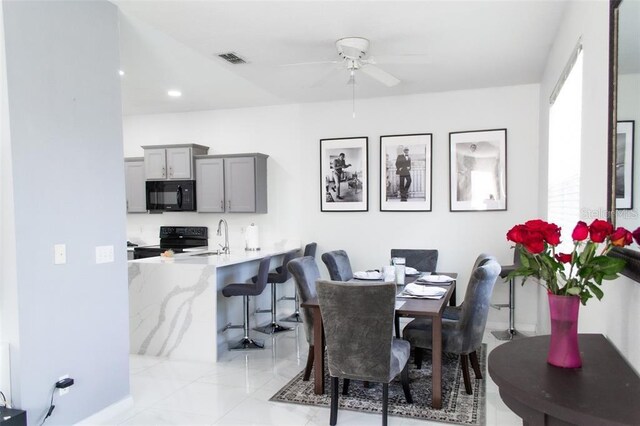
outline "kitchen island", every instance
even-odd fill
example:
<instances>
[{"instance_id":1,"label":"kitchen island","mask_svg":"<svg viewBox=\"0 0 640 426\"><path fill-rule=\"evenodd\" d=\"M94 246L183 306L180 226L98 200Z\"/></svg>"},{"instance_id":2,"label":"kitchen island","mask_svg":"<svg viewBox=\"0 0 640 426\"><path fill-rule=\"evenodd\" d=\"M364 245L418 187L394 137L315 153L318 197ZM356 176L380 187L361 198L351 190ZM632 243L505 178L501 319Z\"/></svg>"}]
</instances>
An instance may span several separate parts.
<instances>
[{"instance_id":1,"label":"kitchen island","mask_svg":"<svg viewBox=\"0 0 640 426\"><path fill-rule=\"evenodd\" d=\"M272 256L271 269L281 264L284 253L301 248L299 244L284 243L256 251L246 251L242 249L231 249L231 254L208 254L204 252L181 253L169 258L155 257L130 261L128 265L129 277L130 345L130 353L136 354L167 357L175 359L216 362L222 352L227 351L228 342L240 339L242 332L234 329L223 331L227 323L242 324L242 297L226 298L220 292L227 284L247 282L257 274L259 261L268 255ZM268 303L268 289L266 289L264 303ZM255 324L253 316L251 327ZM259 319L266 321L267 317Z\"/></svg>"}]
</instances>

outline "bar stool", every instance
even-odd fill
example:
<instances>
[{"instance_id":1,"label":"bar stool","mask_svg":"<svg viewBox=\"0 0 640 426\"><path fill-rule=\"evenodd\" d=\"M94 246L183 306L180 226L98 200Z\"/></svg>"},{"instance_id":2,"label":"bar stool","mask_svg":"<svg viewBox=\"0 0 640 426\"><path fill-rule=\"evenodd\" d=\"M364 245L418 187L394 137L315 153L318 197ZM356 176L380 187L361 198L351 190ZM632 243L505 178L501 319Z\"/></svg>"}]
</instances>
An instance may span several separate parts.
<instances>
[{"instance_id":1,"label":"bar stool","mask_svg":"<svg viewBox=\"0 0 640 426\"><path fill-rule=\"evenodd\" d=\"M258 273L256 281L250 284L244 283L230 284L224 287L222 291L223 296L228 297L239 296L243 296L243 311L244 321L242 325L233 325L230 323L226 325L223 331L233 328L243 328L244 332L244 336L237 344L228 346L230 350L239 350L260 349L264 349L264 342L251 339L249 336L249 296L256 296L261 294L266 287L271 256L267 256L260 261Z\"/></svg>"},{"instance_id":2,"label":"bar stool","mask_svg":"<svg viewBox=\"0 0 640 426\"><path fill-rule=\"evenodd\" d=\"M295 309L293 314L287 317L281 319L281 321L287 322L291 322L302 323L303 321L300 312L300 306L299 297L297 289L295 289L294 297L283 297L279 300L294 300L294 305ZM315 258L316 251L317 247L317 243L313 242L306 245L304 252L304 258L309 256ZM276 271L280 272L280 268L276 268Z\"/></svg>"},{"instance_id":3,"label":"bar stool","mask_svg":"<svg viewBox=\"0 0 640 426\"><path fill-rule=\"evenodd\" d=\"M517 338L526 337L515 329L515 278L511 278L508 280L509 290L509 299L508 303L498 304L491 304L491 307L499 310L504 307L509 308L509 327L507 330L499 331L492 331L491 333L499 340L510 340ZM502 270L501 269L500 277L504 280L509 274L520 266L519 250L514 249L514 263L511 265L507 265L501 266Z\"/></svg>"},{"instance_id":4,"label":"bar stool","mask_svg":"<svg viewBox=\"0 0 640 426\"><path fill-rule=\"evenodd\" d=\"M256 313L262 313L271 312L271 323L254 328L254 330L267 334L272 334L280 332L293 330L292 328L283 326L276 322L276 307L277 303L276 294L276 284L280 284L285 282L290 279L291 275L286 265L295 257L299 250L293 250L288 252L284 255L284 259L279 272L269 273L267 281L271 284L271 309L261 310L256 310ZM257 279L257 276L252 279Z\"/></svg>"}]
</instances>

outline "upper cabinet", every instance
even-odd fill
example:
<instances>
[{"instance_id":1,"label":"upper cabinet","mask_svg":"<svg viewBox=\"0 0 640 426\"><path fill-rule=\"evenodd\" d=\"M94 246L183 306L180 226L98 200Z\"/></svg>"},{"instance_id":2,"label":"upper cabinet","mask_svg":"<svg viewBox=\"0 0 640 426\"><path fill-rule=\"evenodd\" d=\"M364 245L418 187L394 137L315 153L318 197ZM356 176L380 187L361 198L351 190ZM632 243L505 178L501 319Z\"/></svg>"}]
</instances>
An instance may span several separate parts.
<instances>
[{"instance_id":1,"label":"upper cabinet","mask_svg":"<svg viewBox=\"0 0 640 426\"><path fill-rule=\"evenodd\" d=\"M145 173L144 160L141 156L137 158L125 158L125 167L126 201L127 213L143 213L147 212L146 207L145 184Z\"/></svg>"},{"instance_id":2,"label":"upper cabinet","mask_svg":"<svg viewBox=\"0 0 640 426\"><path fill-rule=\"evenodd\" d=\"M143 146L144 152L144 162L145 176L147 180L190 180L195 179L193 170L194 156L207 154L209 148L205 146L194 144L188 144L184 145Z\"/></svg>"},{"instance_id":3,"label":"upper cabinet","mask_svg":"<svg viewBox=\"0 0 640 426\"><path fill-rule=\"evenodd\" d=\"M268 155L253 153L247 154L204 156L196 158L196 191L198 203L198 212L214 212L218 213L225 212L232 213L236 212L267 213L267 170L266 166Z\"/></svg>"}]
</instances>

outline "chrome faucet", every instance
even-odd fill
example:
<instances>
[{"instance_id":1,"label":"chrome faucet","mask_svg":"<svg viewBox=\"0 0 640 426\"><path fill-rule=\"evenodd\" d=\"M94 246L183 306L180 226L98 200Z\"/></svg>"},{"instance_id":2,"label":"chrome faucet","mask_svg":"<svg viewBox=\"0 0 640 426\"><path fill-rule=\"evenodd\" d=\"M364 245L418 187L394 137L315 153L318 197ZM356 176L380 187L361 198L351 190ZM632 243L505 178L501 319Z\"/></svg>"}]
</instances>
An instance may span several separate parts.
<instances>
[{"instance_id":1,"label":"chrome faucet","mask_svg":"<svg viewBox=\"0 0 640 426\"><path fill-rule=\"evenodd\" d=\"M229 242L228 233L228 225L225 219L220 219L217 230L217 236L221 236L221 225L224 224L225 243L223 247L220 243L219 245L222 249L223 254L230 254Z\"/></svg>"}]
</instances>

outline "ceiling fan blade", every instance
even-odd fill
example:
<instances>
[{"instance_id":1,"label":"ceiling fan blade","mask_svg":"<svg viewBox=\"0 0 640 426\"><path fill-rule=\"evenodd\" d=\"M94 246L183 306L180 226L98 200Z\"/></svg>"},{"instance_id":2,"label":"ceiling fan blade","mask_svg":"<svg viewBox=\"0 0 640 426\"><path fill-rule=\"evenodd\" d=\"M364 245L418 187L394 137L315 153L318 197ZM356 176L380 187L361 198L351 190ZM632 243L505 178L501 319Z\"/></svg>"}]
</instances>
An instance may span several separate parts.
<instances>
[{"instance_id":1,"label":"ceiling fan blade","mask_svg":"<svg viewBox=\"0 0 640 426\"><path fill-rule=\"evenodd\" d=\"M400 83L399 79L387 72L371 64L367 64L359 69L366 74L384 84L389 87L393 87Z\"/></svg>"},{"instance_id":2,"label":"ceiling fan blade","mask_svg":"<svg viewBox=\"0 0 640 426\"><path fill-rule=\"evenodd\" d=\"M429 55L423 54L409 54L405 55L385 55L381 56L369 57L367 60L368 63L377 64L429 64L434 63L432 59Z\"/></svg>"},{"instance_id":3,"label":"ceiling fan blade","mask_svg":"<svg viewBox=\"0 0 640 426\"><path fill-rule=\"evenodd\" d=\"M280 64L279 66L283 67L296 66L314 65L325 64L338 64L343 62L341 61L314 61L310 62L302 62L296 63Z\"/></svg>"}]
</instances>

